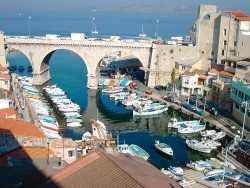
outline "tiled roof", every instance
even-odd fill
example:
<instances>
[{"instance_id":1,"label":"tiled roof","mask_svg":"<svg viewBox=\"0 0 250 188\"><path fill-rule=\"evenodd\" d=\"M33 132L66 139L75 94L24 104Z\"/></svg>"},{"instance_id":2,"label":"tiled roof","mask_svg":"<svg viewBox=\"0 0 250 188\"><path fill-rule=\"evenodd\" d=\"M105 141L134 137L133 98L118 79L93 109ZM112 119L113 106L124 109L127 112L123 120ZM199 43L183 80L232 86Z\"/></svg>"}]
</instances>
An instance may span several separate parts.
<instances>
[{"instance_id":1,"label":"tiled roof","mask_svg":"<svg viewBox=\"0 0 250 188\"><path fill-rule=\"evenodd\" d=\"M224 70L222 71L220 71L219 74L220 74L233 77L235 75L232 73L228 72Z\"/></svg>"},{"instance_id":2,"label":"tiled roof","mask_svg":"<svg viewBox=\"0 0 250 188\"><path fill-rule=\"evenodd\" d=\"M0 159L0 165L6 166L8 163L8 157L15 158L44 158L48 157L48 156L53 154L51 150L48 150L48 148L42 147L22 147L8 153L1 156Z\"/></svg>"},{"instance_id":3,"label":"tiled roof","mask_svg":"<svg viewBox=\"0 0 250 188\"><path fill-rule=\"evenodd\" d=\"M101 188L105 187L112 188L135 188L146 187L151 188L170 187L175 188L180 187L176 182L161 172L145 160L135 157L127 157L123 155L105 153L105 152L98 148L88 154L80 160L73 163L53 176L49 180L45 180L44 183L39 185L39 187L60 187L64 188L69 187L79 188L83 187L94 188Z\"/></svg>"},{"instance_id":4,"label":"tiled roof","mask_svg":"<svg viewBox=\"0 0 250 188\"><path fill-rule=\"evenodd\" d=\"M17 119L0 119L0 134L5 134L17 136L35 137L38 138L45 138L44 134L33 124L32 123Z\"/></svg>"},{"instance_id":5,"label":"tiled roof","mask_svg":"<svg viewBox=\"0 0 250 188\"><path fill-rule=\"evenodd\" d=\"M198 75L200 77L206 77L208 71L200 70L196 69L192 71L188 70L186 71L181 75L191 76Z\"/></svg>"},{"instance_id":6,"label":"tiled roof","mask_svg":"<svg viewBox=\"0 0 250 188\"><path fill-rule=\"evenodd\" d=\"M0 64L0 72L3 71L9 71L9 69L5 67L2 67Z\"/></svg>"},{"instance_id":7,"label":"tiled roof","mask_svg":"<svg viewBox=\"0 0 250 188\"><path fill-rule=\"evenodd\" d=\"M234 11L224 11L225 14L229 14L234 15L237 20L242 21L250 21L249 17L247 16L248 15L242 12Z\"/></svg>"},{"instance_id":8,"label":"tiled roof","mask_svg":"<svg viewBox=\"0 0 250 188\"><path fill-rule=\"evenodd\" d=\"M13 108L15 107L12 107L8 108L0 109L0 119L5 119L6 117L7 115L7 117L16 115L17 114L15 109Z\"/></svg>"},{"instance_id":9,"label":"tiled roof","mask_svg":"<svg viewBox=\"0 0 250 188\"><path fill-rule=\"evenodd\" d=\"M70 148L75 147L73 148L77 147L77 144L70 138L62 138L64 139L59 139L51 140L50 142L51 148L64 148L62 147L66 148Z\"/></svg>"},{"instance_id":10,"label":"tiled roof","mask_svg":"<svg viewBox=\"0 0 250 188\"><path fill-rule=\"evenodd\" d=\"M10 76L7 74L0 74L0 79L5 80L10 80Z\"/></svg>"}]
</instances>

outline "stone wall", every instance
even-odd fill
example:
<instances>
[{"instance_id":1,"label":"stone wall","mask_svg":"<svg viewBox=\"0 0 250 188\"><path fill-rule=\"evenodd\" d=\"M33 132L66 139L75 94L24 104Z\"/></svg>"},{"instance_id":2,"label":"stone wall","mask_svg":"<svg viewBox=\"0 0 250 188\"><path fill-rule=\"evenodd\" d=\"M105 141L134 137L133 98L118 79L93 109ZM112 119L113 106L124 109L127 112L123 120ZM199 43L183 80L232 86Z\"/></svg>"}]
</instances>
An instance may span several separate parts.
<instances>
[{"instance_id":1,"label":"stone wall","mask_svg":"<svg viewBox=\"0 0 250 188\"><path fill-rule=\"evenodd\" d=\"M0 65L3 65L1 66L6 67L7 64L6 63L5 49L4 40L4 32L2 31L0 31Z\"/></svg>"}]
</instances>

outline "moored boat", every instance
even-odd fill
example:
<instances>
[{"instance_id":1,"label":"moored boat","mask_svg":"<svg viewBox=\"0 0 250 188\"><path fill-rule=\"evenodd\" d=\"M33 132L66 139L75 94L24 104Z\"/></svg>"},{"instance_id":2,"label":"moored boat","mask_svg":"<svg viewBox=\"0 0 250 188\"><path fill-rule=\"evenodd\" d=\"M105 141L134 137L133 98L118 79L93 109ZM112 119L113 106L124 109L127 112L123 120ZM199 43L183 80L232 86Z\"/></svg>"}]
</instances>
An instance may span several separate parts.
<instances>
[{"instance_id":1,"label":"moored boat","mask_svg":"<svg viewBox=\"0 0 250 188\"><path fill-rule=\"evenodd\" d=\"M205 161L199 160L200 161L196 161L196 163L203 166L207 169L212 170L213 169L213 165Z\"/></svg>"},{"instance_id":2,"label":"moored boat","mask_svg":"<svg viewBox=\"0 0 250 188\"><path fill-rule=\"evenodd\" d=\"M83 125L79 122L71 122L66 124L68 125L66 126L71 127L81 127Z\"/></svg>"},{"instance_id":3,"label":"moored boat","mask_svg":"<svg viewBox=\"0 0 250 188\"><path fill-rule=\"evenodd\" d=\"M214 135L216 132L215 130L206 130L201 132L200 131L201 136L206 137Z\"/></svg>"},{"instance_id":4,"label":"moored boat","mask_svg":"<svg viewBox=\"0 0 250 188\"><path fill-rule=\"evenodd\" d=\"M177 118L173 117L175 118L171 118L169 124L168 122L168 127L174 128L185 127L190 127L195 126L200 124L200 121L199 120L185 121L180 121L178 122Z\"/></svg>"},{"instance_id":5,"label":"moored boat","mask_svg":"<svg viewBox=\"0 0 250 188\"><path fill-rule=\"evenodd\" d=\"M148 107L144 108L140 107L136 110L133 110L133 116L146 116L159 114L164 112L168 110L168 105L164 104L165 105L159 105L155 106L151 105Z\"/></svg>"},{"instance_id":6,"label":"moored boat","mask_svg":"<svg viewBox=\"0 0 250 188\"><path fill-rule=\"evenodd\" d=\"M184 172L182 168L180 167L174 167L170 166L168 169L169 171L175 175L179 176L183 176Z\"/></svg>"},{"instance_id":7,"label":"moored boat","mask_svg":"<svg viewBox=\"0 0 250 188\"><path fill-rule=\"evenodd\" d=\"M179 127L178 129L178 133L184 134L195 133L202 131L207 127L204 125L194 125L196 126L188 127Z\"/></svg>"},{"instance_id":8,"label":"moored boat","mask_svg":"<svg viewBox=\"0 0 250 188\"><path fill-rule=\"evenodd\" d=\"M171 156L175 155L174 154L172 149L169 145L164 143L160 143L159 141L155 141L154 147L159 151L163 153L164 154Z\"/></svg>"},{"instance_id":9,"label":"moored boat","mask_svg":"<svg viewBox=\"0 0 250 188\"><path fill-rule=\"evenodd\" d=\"M219 131L221 132L217 132L213 135L209 137L213 140L218 140L224 138L226 135L227 134L223 131Z\"/></svg>"},{"instance_id":10,"label":"moored boat","mask_svg":"<svg viewBox=\"0 0 250 188\"><path fill-rule=\"evenodd\" d=\"M129 144L129 148L134 154L134 155L142 158L146 160L148 160L149 156L149 154L147 152L137 145L133 144L131 144L130 146Z\"/></svg>"},{"instance_id":11,"label":"moored boat","mask_svg":"<svg viewBox=\"0 0 250 188\"><path fill-rule=\"evenodd\" d=\"M205 153L210 153L212 151L212 147L211 149L210 145L208 145L198 141L198 140L193 139L191 140L186 140L186 142L187 146L197 151L199 151Z\"/></svg>"},{"instance_id":12,"label":"moored boat","mask_svg":"<svg viewBox=\"0 0 250 188\"><path fill-rule=\"evenodd\" d=\"M194 170L200 171L204 171L205 169L205 167L201 165L197 164L199 163L193 162L189 162L191 163L187 163L186 166Z\"/></svg>"}]
</instances>

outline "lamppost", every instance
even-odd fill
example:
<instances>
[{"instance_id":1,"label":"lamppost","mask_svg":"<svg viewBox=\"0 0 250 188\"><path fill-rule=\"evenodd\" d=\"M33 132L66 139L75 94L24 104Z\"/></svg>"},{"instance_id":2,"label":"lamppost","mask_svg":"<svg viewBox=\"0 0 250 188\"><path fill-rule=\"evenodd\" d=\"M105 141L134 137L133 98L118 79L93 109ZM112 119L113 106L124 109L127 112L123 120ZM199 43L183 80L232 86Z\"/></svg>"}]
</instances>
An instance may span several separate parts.
<instances>
[{"instance_id":1,"label":"lamppost","mask_svg":"<svg viewBox=\"0 0 250 188\"><path fill-rule=\"evenodd\" d=\"M158 37L158 28L159 20L157 18L157 22L156 20L157 24L156 37L157 39Z\"/></svg>"},{"instance_id":2,"label":"lamppost","mask_svg":"<svg viewBox=\"0 0 250 188\"><path fill-rule=\"evenodd\" d=\"M29 39L30 37L30 22L31 16L29 16L28 19L28 29Z\"/></svg>"},{"instance_id":3,"label":"lamppost","mask_svg":"<svg viewBox=\"0 0 250 188\"><path fill-rule=\"evenodd\" d=\"M244 130L246 115L247 110L249 107L249 101L246 101L242 102L241 106L242 104L242 108L244 105L245 109L243 121L242 132L241 139L243 139L244 134Z\"/></svg>"}]
</instances>

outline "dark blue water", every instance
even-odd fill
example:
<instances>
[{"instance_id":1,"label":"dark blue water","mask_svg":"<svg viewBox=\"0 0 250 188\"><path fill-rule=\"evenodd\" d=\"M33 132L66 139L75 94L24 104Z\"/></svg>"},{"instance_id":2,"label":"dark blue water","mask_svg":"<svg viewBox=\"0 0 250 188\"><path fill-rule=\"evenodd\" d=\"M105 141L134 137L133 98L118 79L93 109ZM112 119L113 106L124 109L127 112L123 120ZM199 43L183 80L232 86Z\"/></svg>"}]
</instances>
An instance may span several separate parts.
<instances>
[{"instance_id":1,"label":"dark blue water","mask_svg":"<svg viewBox=\"0 0 250 188\"><path fill-rule=\"evenodd\" d=\"M81 139L83 132L90 129L90 119L97 117L97 110L99 119L104 122L110 132L116 137L117 130L120 134L120 142L124 141L129 144L137 144L146 150L150 155L149 162L159 168L166 168L171 165L178 166L183 166L190 160L205 159L206 155L202 155L187 148L184 141L180 136L176 136L175 132L168 130L167 126L170 116L165 114L158 117L144 118L133 118L132 111L117 105L106 95L101 95L97 90L89 90L86 88L87 78L87 72L85 63L78 55L68 51L60 50L54 53L49 62L51 79L50 84L56 84L67 92L69 98L73 100L81 106L84 122L83 128L67 128L62 121L60 122L64 129L63 133L65 137L70 137L73 139ZM32 16L31 25L31 31L32 35L44 35L47 33L56 33L63 36L68 35L72 32L84 32L89 35L91 28L91 22L93 15L96 19L97 28L102 35L137 36L141 31L141 25L144 24L144 32L149 35L154 36L156 27L156 20L159 19L159 35L164 37L184 35L187 34L195 18L196 15L188 14L138 13L98 12L88 12L80 14L63 16L61 15L36 15ZM0 26L7 35L27 35L27 18L23 18L16 15L6 15L0 17ZM173 158L166 157L155 151L153 147L155 140L167 143L173 148L174 154ZM25 68L30 65L28 60L23 54L15 53L6 57L10 65L24 65ZM28 75L27 71L25 71L20 75Z\"/></svg>"}]
</instances>

